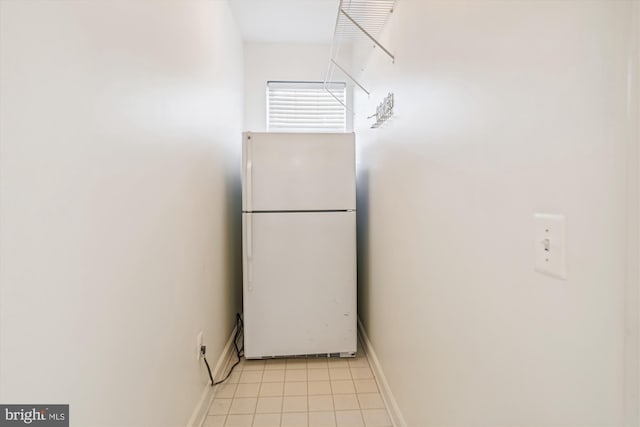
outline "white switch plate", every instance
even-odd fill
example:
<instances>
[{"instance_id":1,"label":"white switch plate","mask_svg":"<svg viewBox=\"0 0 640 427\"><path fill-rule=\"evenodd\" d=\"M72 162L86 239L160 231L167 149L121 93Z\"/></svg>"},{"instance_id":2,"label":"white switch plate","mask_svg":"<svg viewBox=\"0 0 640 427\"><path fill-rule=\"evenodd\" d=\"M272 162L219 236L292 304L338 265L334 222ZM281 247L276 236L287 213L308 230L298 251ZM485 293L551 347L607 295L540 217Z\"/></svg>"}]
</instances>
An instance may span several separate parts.
<instances>
[{"instance_id":1,"label":"white switch plate","mask_svg":"<svg viewBox=\"0 0 640 427\"><path fill-rule=\"evenodd\" d=\"M556 214L540 214L536 213L534 216L534 240L535 270L541 273L562 279L566 279L566 253L565 216Z\"/></svg>"}]
</instances>

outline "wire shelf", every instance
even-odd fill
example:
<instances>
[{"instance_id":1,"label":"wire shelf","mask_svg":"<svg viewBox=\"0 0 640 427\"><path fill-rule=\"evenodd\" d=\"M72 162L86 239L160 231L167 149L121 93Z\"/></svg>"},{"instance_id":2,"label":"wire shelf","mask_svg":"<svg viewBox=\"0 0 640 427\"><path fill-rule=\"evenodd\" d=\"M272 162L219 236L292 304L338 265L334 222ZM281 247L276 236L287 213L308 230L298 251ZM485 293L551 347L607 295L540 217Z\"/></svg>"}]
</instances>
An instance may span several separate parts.
<instances>
[{"instance_id":1,"label":"wire shelf","mask_svg":"<svg viewBox=\"0 0 640 427\"><path fill-rule=\"evenodd\" d=\"M393 11L397 0L340 0L331 47L330 59L325 80L325 90L329 93L349 111L354 112L332 92L326 83L337 79L335 73L342 74L368 95L369 91L359 80L371 51L375 49L385 55L393 62L395 58L393 54L379 42L378 38L382 32Z\"/></svg>"}]
</instances>

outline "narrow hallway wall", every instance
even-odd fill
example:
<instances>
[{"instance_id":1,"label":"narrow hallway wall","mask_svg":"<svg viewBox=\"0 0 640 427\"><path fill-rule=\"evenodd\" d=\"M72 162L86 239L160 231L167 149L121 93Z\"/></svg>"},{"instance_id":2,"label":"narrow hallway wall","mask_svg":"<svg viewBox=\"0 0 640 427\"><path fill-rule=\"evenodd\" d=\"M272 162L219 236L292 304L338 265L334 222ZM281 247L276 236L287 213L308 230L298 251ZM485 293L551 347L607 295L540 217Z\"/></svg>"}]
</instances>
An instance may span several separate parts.
<instances>
[{"instance_id":1,"label":"narrow hallway wall","mask_svg":"<svg viewBox=\"0 0 640 427\"><path fill-rule=\"evenodd\" d=\"M358 155L360 315L408 426L620 426L625 424L625 382L629 380L625 360L625 286L627 262L627 157L630 153L628 115L628 55L632 37L632 2L444 1L400 0L381 40L396 56L395 65L375 51L360 80L373 91L370 99L356 91L356 131L358 135ZM567 280L560 280L534 272L533 213L565 214L567 227ZM396 94L396 117L379 129L371 129L368 117L388 92Z\"/></svg>"},{"instance_id":2,"label":"narrow hallway wall","mask_svg":"<svg viewBox=\"0 0 640 427\"><path fill-rule=\"evenodd\" d=\"M239 159L242 124L242 41L226 1L6 0L0 1L0 403L69 403L71 426L185 426L207 384L207 375L202 362L196 361L196 335L203 330L208 357L214 364L232 330L235 314L240 305Z\"/></svg>"}]
</instances>

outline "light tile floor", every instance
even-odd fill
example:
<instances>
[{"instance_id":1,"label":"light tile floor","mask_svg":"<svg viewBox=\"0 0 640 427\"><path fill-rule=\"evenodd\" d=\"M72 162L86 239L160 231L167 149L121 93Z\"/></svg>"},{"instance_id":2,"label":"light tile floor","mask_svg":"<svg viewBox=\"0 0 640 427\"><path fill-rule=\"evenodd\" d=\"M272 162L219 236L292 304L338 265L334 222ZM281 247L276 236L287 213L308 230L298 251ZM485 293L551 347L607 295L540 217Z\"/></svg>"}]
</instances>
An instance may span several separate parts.
<instances>
[{"instance_id":1,"label":"light tile floor","mask_svg":"<svg viewBox=\"0 0 640 427\"><path fill-rule=\"evenodd\" d=\"M257 360L242 360L227 381L217 387L215 396L203 427L318 427L322 426L345 427L388 427L392 425L366 356L359 348L357 357L348 359L332 358L306 358Z\"/></svg>"}]
</instances>

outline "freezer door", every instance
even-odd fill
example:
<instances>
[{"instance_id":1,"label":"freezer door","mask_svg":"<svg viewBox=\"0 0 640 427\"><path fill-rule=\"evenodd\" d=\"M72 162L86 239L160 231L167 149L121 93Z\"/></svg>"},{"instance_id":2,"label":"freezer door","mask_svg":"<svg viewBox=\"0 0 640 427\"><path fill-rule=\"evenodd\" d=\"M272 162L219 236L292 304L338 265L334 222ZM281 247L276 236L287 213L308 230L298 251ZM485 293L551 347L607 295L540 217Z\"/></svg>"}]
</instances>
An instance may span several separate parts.
<instances>
[{"instance_id":1,"label":"freezer door","mask_svg":"<svg viewBox=\"0 0 640 427\"><path fill-rule=\"evenodd\" d=\"M244 133L243 138L243 211L292 211L315 210L344 210L355 209L355 141L353 133L334 134L330 133L315 134L307 133Z\"/></svg>"},{"instance_id":2,"label":"freezer door","mask_svg":"<svg viewBox=\"0 0 640 427\"><path fill-rule=\"evenodd\" d=\"M313 354L352 353L356 352L356 241L355 212L324 212L320 213L243 213L244 259L244 333L245 357L250 358Z\"/></svg>"}]
</instances>

